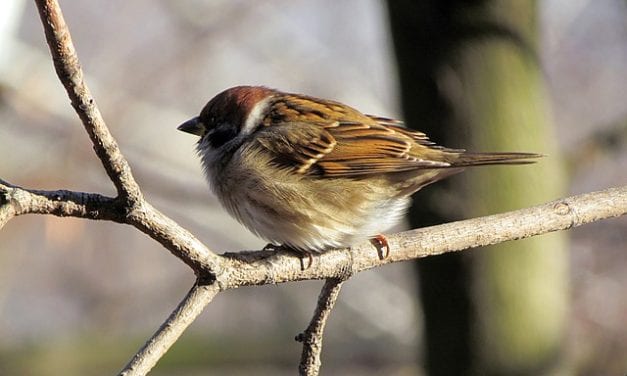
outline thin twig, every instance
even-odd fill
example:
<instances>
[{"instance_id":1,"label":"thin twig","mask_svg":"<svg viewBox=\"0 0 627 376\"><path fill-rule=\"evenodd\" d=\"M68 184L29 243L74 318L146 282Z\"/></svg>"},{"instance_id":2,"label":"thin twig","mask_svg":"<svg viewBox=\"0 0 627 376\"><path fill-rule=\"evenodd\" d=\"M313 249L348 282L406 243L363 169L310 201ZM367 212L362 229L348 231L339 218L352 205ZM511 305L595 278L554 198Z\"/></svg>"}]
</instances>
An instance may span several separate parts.
<instances>
[{"instance_id":1,"label":"thin twig","mask_svg":"<svg viewBox=\"0 0 627 376\"><path fill-rule=\"evenodd\" d=\"M297 336L296 340L303 343L303 349L299 366L299 372L301 375L312 376L318 375L321 365L321 357L323 334L326 323L337 299L344 280L334 278L326 280L320 293L315 311L311 321L309 325L305 331Z\"/></svg>"},{"instance_id":2,"label":"thin twig","mask_svg":"<svg viewBox=\"0 0 627 376\"><path fill-rule=\"evenodd\" d=\"M169 317L161 326L158 331L154 334L134 356L119 374L121 376L133 376L146 375L156 364L160 359L178 339L187 328L211 301L217 294L219 290L215 284L206 285L201 283L196 283Z\"/></svg>"}]
</instances>

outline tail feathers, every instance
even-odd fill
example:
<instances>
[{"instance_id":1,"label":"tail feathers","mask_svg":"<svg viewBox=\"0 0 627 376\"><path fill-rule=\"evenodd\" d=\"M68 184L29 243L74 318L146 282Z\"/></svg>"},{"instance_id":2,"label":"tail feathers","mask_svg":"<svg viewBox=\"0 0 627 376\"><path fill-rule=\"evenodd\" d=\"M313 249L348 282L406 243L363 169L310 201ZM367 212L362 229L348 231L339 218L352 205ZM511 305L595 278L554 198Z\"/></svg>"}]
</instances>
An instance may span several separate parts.
<instances>
[{"instance_id":1,"label":"tail feathers","mask_svg":"<svg viewBox=\"0 0 627 376\"><path fill-rule=\"evenodd\" d=\"M459 154L457 158L451 161L451 167L477 166L482 165L498 165L505 164L509 165L528 164L538 162L535 160L544 156L544 155L532 153L512 152L480 153L464 152Z\"/></svg>"}]
</instances>

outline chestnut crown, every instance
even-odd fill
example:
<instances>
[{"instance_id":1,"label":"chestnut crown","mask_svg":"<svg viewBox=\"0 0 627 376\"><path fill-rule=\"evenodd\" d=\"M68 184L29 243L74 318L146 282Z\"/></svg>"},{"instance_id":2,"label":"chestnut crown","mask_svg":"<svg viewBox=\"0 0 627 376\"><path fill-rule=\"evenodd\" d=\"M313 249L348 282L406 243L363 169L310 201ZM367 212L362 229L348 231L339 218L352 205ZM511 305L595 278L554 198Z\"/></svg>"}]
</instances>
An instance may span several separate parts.
<instances>
[{"instance_id":1,"label":"chestnut crown","mask_svg":"<svg viewBox=\"0 0 627 376\"><path fill-rule=\"evenodd\" d=\"M237 136L245 125L248 118L255 107L259 102L268 97L274 95L276 91L265 87L255 86L236 86L228 89L218 94L207 103L201 111L200 115L189 120L180 125L177 129L182 131L200 136L202 138L207 137L210 145L215 148L219 147L230 140Z\"/></svg>"}]
</instances>

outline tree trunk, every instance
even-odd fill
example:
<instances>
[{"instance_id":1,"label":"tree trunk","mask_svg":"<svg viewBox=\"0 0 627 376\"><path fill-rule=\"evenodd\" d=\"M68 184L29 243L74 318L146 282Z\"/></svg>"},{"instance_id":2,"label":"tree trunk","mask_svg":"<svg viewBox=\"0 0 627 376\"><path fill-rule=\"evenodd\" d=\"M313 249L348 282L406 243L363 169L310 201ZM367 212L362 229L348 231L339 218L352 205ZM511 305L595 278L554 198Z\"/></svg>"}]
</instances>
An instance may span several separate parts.
<instances>
[{"instance_id":1,"label":"tree trunk","mask_svg":"<svg viewBox=\"0 0 627 376\"><path fill-rule=\"evenodd\" d=\"M410 217L413 226L424 226L432 223L502 211L534 204L558 197L564 190L564 175L552 132L551 116L536 52L536 2L527 0L511 1L428 1L390 0L388 4L399 70L404 111L408 126L424 131L440 144L477 151L527 151L548 154L536 165L476 168L465 172L462 178L454 178L418 193ZM426 322L426 366L429 374L551 374L558 368L568 306L566 241L563 233L476 250L472 255L448 255L419 261L420 280Z\"/></svg>"}]
</instances>

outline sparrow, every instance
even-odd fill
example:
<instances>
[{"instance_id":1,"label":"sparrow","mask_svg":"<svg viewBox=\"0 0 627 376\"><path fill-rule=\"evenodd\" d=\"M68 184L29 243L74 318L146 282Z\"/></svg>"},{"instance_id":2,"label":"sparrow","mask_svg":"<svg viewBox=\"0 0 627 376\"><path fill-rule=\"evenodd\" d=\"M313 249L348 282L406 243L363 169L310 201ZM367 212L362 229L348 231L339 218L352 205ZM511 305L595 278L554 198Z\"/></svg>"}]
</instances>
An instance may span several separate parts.
<instances>
[{"instance_id":1,"label":"sparrow","mask_svg":"<svg viewBox=\"0 0 627 376\"><path fill-rule=\"evenodd\" d=\"M178 130L200 136L197 147L207 181L224 208L243 225L272 245L284 247L308 255L334 248L349 247L358 241L373 238L386 247L388 242L381 234L399 222L409 206L412 194L427 185L459 172L468 166L533 163L538 154L513 152L477 153L437 146L423 133L405 128L400 120L364 114L347 105L335 101L298 94L287 93L261 86L237 86L219 93L205 105L199 115L181 124Z\"/></svg>"}]
</instances>

